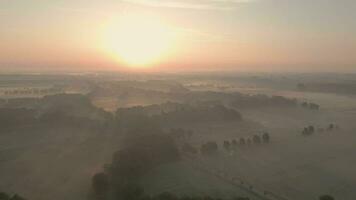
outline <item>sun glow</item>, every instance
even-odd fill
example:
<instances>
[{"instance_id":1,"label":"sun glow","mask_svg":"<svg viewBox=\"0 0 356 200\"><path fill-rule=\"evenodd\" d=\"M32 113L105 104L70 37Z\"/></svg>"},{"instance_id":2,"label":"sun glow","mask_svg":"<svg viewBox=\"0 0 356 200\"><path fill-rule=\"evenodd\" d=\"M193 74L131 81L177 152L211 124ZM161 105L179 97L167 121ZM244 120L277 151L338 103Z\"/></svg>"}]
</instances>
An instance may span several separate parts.
<instances>
[{"instance_id":1,"label":"sun glow","mask_svg":"<svg viewBox=\"0 0 356 200\"><path fill-rule=\"evenodd\" d=\"M126 15L119 18L109 25L107 40L109 50L111 55L116 59L123 63L127 66L133 68L140 68L149 67L158 62L166 56L167 56L174 43L174 35L172 30L160 20L150 16L136 15Z\"/></svg>"}]
</instances>

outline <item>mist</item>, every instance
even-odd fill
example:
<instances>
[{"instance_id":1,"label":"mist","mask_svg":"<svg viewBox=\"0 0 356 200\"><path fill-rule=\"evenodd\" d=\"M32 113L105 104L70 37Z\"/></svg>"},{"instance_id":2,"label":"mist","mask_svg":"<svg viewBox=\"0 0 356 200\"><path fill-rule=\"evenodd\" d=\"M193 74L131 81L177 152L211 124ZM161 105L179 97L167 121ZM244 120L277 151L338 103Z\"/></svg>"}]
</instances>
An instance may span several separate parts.
<instances>
[{"instance_id":1,"label":"mist","mask_svg":"<svg viewBox=\"0 0 356 200\"><path fill-rule=\"evenodd\" d=\"M1 120L0 187L4 199L19 198L42 200L131 199L151 198L156 199L202 198L225 199L299 199L312 200L328 196L336 199L353 200L356 194L353 189L356 179L352 170L356 164L353 154L355 138L355 74L287 74L242 73L228 74L166 74L142 73L122 74L118 73L72 74L15 74L1 75L1 102L0 116Z\"/></svg>"},{"instance_id":2,"label":"mist","mask_svg":"<svg viewBox=\"0 0 356 200\"><path fill-rule=\"evenodd\" d=\"M356 200L356 159L355 155L356 131L356 1L352 0L157 0L60 0L0 0L0 200Z\"/></svg>"}]
</instances>

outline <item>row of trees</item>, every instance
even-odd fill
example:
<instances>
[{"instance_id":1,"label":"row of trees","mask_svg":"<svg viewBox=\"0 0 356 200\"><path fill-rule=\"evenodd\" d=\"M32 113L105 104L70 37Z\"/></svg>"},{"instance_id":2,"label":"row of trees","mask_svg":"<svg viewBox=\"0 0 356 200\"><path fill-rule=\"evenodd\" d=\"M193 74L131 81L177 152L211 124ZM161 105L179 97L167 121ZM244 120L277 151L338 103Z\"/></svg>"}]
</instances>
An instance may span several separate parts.
<instances>
[{"instance_id":1,"label":"row of trees","mask_svg":"<svg viewBox=\"0 0 356 200\"><path fill-rule=\"evenodd\" d=\"M313 135L316 131L320 132L324 132L325 130L328 131L332 131L340 128L336 125L332 123L330 124L325 128L320 128L316 129L315 127L311 125L303 128L302 132L300 133L304 136L308 136Z\"/></svg>"},{"instance_id":2,"label":"row of trees","mask_svg":"<svg viewBox=\"0 0 356 200\"><path fill-rule=\"evenodd\" d=\"M303 131L302 132L303 137L304 136L308 136L314 134L315 130L314 126L307 126L309 127L304 127Z\"/></svg>"},{"instance_id":3,"label":"row of trees","mask_svg":"<svg viewBox=\"0 0 356 200\"><path fill-rule=\"evenodd\" d=\"M77 129L82 127L86 129L94 130L98 129L98 132L125 132L131 129L144 126L146 128L148 123L150 126L175 127L179 124L186 123L199 123L221 121L237 121L242 120L241 114L234 110L221 105L195 105L170 103L174 105L156 105L155 110L160 110L163 112L152 112L151 107L119 108L115 114L109 113L95 107L87 96L76 94L60 94L42 97L41 99L28 99L14 102L14 100L7 102L3 102L0 109L0 116L1 122L0 131L5 133L16 132L20 132L20 128L24 130L23 132L30 132L32 131L41 132L41 130L33 130L40 128L44 129L73 128ZM194 133L187 131L180 129L172 129L171 133L174 136L188 139Z\"/></svg>"},{"instance_id":4,"label":"row of trees","mask_svg":"<svg viewBox=\"0 0 356 200\"><path fill-rule=\"evenodd\" d=\"M292 99L281 96L270 96L261 94L255 95L246 95L235 93L231 105L237 108L241 108L252 107L254 108L259 107L296 107L297 105L297 101L296 99Z\"/></svg>"},{"instance_id":5,"label":"row of trees","mask_svg":"<svg viewBox=\"0 0 356 200\"><path fill-rule=\"evenodd\" d=\"M302 105L301 106L304 108L312 110L319 110L320 109L320 105L313 103L304 102L300 104Z\"/></svg>"},{"instance_id":6,"label":"row of trees","mask_svg":"<svg viewBox=\"0 0 356 200\"><path fill-rule=\"evenodd\" d=\"M228 151L235 149L240 146L243 146L255 144L260 144L264 143L266 144L270 142L270 136L268 132L266 132L261 135L263 136L258 135L254 135L251 140L251 138L244 139L246 138L241 138L238 140L234 139L230 141L226 140L223 143L223 148ZM202 155L209 155L213 154L218 151L219 147L218 143L214 141L209 141L209 142L202 144L200 148L200 151ZM190 153L197 153L197 151L191 145L187 144L186 143L183 147L183 151Z\"/></svg>"},{"instance_id":7,"label":"row of trees","mask_svg":"<svg viewBox=\"0 0 356 200\"><path fill-rule=\"evenodd\" d=\"M223 144L224 148L229 151L230 150L235 148L239 146L242 146L256 144L269 143L270 141L270 136L268 132L266 132L261 135L262 136L258 135L254 135L251 140L251 138L243 138L243 137L238 140L234 139L230 142L231 141L224 141Z\"/></svg>"},{"instance_id":8,"label":"row of trees","mask_svg":"<svg viewBox=\"0 0 356 200\"><path fill-rule=\"evenodd\" d=\"M237 111L226 107L222 105L207 105L209 106L201 105L195 105L183 104L183 106L178 109L152 116L154 120L163 125L172 125L190 123L204 123L209 122L230 121L242 121L242 115Z\"/></svg>"},{"instance_id":9,"label":"row of trees","mask_svg":"<svg viewBox=\"0 0 356 200\"><path fill-rule=\"evenodd\" d=\"M119 194L120 192L120 196L113 199L124 200L223 200L220 198L216 198L209 196L178 196L172 193L166 192L161 193L157 195L152 196L148 195L145 194L144 188L135 183L131 183L126 185L120 189ZM250 198L246 197L236 197L231 200L250 200ZM327 200L329 199L324 199Z\"/></svg>"},{"instance_id":10,"label":"row of trees","mask_svg":"<svg viewBox=\"0 0 356 200\"><path fill-rule=\"evenodd\" d=\"M178 139L184 139L182 140L190 139L193 135L193 131L189 130L185 130L181 128L172 128L169 133L175 138Z\"/></svg>"},{"instance_id":11,"label":"row of trees","mask_svg":"<svg viewBox=\"0 0 356 200\"><path fill-rule=\"evenodd\" d=\"M94 106L86 96L74 94L60 94L49 96L34 100L34 98L9 100L8 102L1 105L0 110L0 134L9 134L14 132L17 133L29 134L33 132L40 133L46 133L52 130L75 130L79 132L90 131L104 132L109 131L107 124L112 124L110 114Z\"/></svg>"},{"instance_id":12,"label":"row of trees","mask_svg":"<svg viewBox=\"0 0 356 200\"><path fill-rule=\"evenodd\" d=\"M184 196L180 197L170 193L163 193L153 196L149 196L145 194L144 189L139 183L142 176L153 168L164 163L173 162L179 159L179 155L173 140L167 135L156 134L158 135L141 135L138 137L130 140L131 145L115 153L113 157L112 163L106 166L105 171L95 174L92 179L92 192L91 199L100 200L106 200L110 199L121 200L216 200L218 199L208 196L203 197L195 196ZM216 142L209 142L204 145L202 152L209 154L217 151L218 146ZM233 200L249 200L249 198L241 197L237 197ZM192 148L188 144L185 148Z\"/></svg>"},{"instance_id":13,"label":"row of trees","mask_svg":"<svg viewBox=\"0 0 356 200\"><path fill-rule=\"evenodd\" d=\"M58 88L21 88L23 89L17 88L19 89L6 90L2 93L5 95L45 95L58 93L62 93L63 91L62 89Z\"/></svg>"},{"instance_id":14,"label":"row of trees","mask_svg":"<svg viewBox=\"0 0 356 200\"><path fill-rule=\"evenodd\" d=\"M142 195L137 199L142 200L221 200L223 199L209 196L178 196L174 194L167 192L166 192L153 196L145 196L142 192ZM236 198L232 198L232 200L250 200L250 198L246 197L234 197ZM130 200L133 198L129 198L126 200Z\"/></svg>"}]
</instances>

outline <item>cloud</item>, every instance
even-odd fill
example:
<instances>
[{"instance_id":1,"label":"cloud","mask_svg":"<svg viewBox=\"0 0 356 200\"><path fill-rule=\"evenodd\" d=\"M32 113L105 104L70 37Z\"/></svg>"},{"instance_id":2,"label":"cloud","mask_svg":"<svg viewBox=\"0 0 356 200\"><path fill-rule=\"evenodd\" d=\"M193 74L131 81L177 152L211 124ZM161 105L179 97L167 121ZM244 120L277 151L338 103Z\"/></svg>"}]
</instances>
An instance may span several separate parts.
<instances>
[{"instance_id":1,"label":"cloud","mask_svg":"<svg viewBox=\"0 0 356 200\"><path fill-rule=\"evenodd\" d=\"M177 8L190 9L220 9L227 10L232 9L238 5L245 3L249 3L257 1L255 0L123 0L124 2L129 3L146 6L157 7Z\"/></svg>"}]
</instances>

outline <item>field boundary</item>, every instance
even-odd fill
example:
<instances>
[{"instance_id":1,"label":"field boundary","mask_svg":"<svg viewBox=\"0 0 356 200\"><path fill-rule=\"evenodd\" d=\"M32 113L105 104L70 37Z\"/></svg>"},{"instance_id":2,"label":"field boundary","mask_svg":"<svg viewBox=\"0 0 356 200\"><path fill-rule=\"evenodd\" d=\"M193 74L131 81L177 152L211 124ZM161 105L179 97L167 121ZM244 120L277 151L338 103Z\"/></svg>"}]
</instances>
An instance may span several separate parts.
<instances>
[{"instance_id":1,"label":"field boundary","mask_svg":"<svg viewBox=\"0 0 356 200\"><path fill-rule=\"evenodd\" d=\"M241 179L236 177L230 176L226 173L220 170L212 169L205 166L201 160L195 156L187 154L185 154L181 157L185 160L190 161L194 161L199 160L199 163L195 162L191 162L195 164L191 165L194 169L204 173L208 174L217 178L225 182L246 192L260 200L292 200L287 198L286 198L267 190L262 190L258 189L251 184Z\"/></svg>"}]
</instances>

